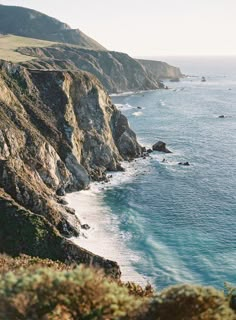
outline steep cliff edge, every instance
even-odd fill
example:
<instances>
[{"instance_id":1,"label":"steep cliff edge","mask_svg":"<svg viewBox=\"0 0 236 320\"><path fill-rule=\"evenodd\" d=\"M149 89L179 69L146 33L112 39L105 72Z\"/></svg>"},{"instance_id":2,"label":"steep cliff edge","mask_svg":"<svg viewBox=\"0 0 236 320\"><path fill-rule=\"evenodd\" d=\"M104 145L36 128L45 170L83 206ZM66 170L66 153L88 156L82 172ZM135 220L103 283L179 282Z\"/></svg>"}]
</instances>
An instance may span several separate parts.
<instances>
[{"instance_id":1,"label":"steep cliff edge","mask_svg":"<svg viewBox=\"0 0 236 320\"><path fill-rule=\"evenodd\" d=\"M22 253L42 258L46 258L50 257L52 260L56 260L68 263L81 263L98 267L103 268L107 274L116 278L120 278L120 271L117 263L98 256L76 245L72 242L60 235L57 229L48 222L45 218L30 211L20 206L7 194L0 188L0 223L1 227L0 232L0 252L7 253L12 256L17 256Z\"/></svg>"},{"instance_id":2,"label":"steep cliff edge","mask_svg":"<svg viewBox=\"0 0 236 320\"><path fill-rule=\"evenodd\" d=\"M156 76L158 80L165 79L177 79L183 77L183 75L180 70L179 68L172 66L166 63L166 62L151 60L138 59L138 62L144 66L147 72L150 77L154 77Z\"/></svg>"},{"instance_id":3,"label":"steep cliff edge","mask_svg":"<svg viewBox=\"0 0 236 320\"><path fill-rule=\"evenodd\" d=\"M141 154L141 147L136 140L136 136L129 127L127 120L114 106L98 80L93 76L84 72L41 71L28 69L10 63L0 62L0 187L4 192L1 197L6 200L5 193L20 206L46 221L63 235L78 235L80 224L71 210L61 204L61 199L58 195L64 194L64 190L71 191L87 188L91 179L98 180L104 179L107 170L119 170L121 159L133 159ZM0 238L4 238L5 229L0 228ZM4 246L0 249L4 252Z\"/></svg>"},{"instance_id":4,"label":"steep cliff edge","mask_svg":"<svg viewBox=\"0 0 236 320\"><path fill-rule=\"evenodd\" d=\"M83 70L91 73L96 76L110 93L117 93L129 91L149 90L163 88L163 84L159 80L159 73L156 74L148 72L145 67L138 61L123 53L111 51L99 51L83 49L66 45L57 45L41 48L27 47L18 48L17 52L30 57L36 57L38 60L32 59L21 64L27 67L45 70L48 69L75 70Z\"/></svg>"}]
</instances>

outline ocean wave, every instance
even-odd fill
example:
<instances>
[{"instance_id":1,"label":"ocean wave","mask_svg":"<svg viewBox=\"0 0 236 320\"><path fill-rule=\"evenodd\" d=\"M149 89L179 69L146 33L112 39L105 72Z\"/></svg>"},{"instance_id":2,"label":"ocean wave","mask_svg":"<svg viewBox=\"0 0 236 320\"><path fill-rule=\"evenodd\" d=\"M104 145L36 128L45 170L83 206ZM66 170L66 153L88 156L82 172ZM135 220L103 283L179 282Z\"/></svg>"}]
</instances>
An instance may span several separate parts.
<instances>
[{"instance_id":1,"label":"ocean wave","mask_svg":"<svg viewBox=\"0 0 236 320\"><path fill-rule=\"evenodd\" d=\"M144 93L153 92L158 90L160 89L152 89L150 90L142 90L134 91L130 91L119 93L114 93L108 95L111 97L128 96L133 95L146 94Z\"/></svg>"},{"instance_id":2,"label":"ocean wave","mask_svg":"<svg viewBox=\"0 0 236 320\"><path fill-rule=\"evenodd\" d=\"M162 106L166 106L166 103L162 100L160 100L161 107Z\"/></svg>"},{"instance_id":3,"label":"ocean wave","mask_svg":"<svg viewBox=\"0 0 236 320\"><path fill-rule=\"evenodd\" d=\"M122 111L133 109L137 109L137 107L135 107L127 103L125 104L116 104L116 107L120 110L124 110Z\"/></svg>"},{"instance_id":4,"label":"ocean wave","mask_svg":"<svg viewBox=\"0 0 236 320\"><path fill-rule=\"evenodd\" d=\"M114 97L119 96L117 97L121 96L124 96L136 94L138 92L132 91L126 91L128 92L116 93L110 94L110 97Z\"/></svg>"},{"instance_id":5,"label":"ocean wave","mask_svg":"<svg viewBox=\"0 0 236 320\"><path fill-rule=\"evenodd\" d=\"M137 117L143 115L143 112L139 111L137 112L132 113L132 115L136 116Z\"/></svg>"},{"instance_id":6,"label":"ocean wave","mask_svg":"<svg viewBox=\"0 0 236 320\"><path fill-rule=\"evenodd\" d=\"M125 172L119 172L109 173L112 177L108 183L102 182L97 182L91 183L90 189L65 195L69 206L75 209L78 216L82 224L88 224L91 228L88 230L83 230L83 231L79 238L74 238L71 240L78 245L94 253L104 257L118 262L122 272L122 281L134 281L144 286L147 282L149 280L134 270L133 264L139 261L139 256L125 246L130 237L130 234L125 232L121 232L119 226L120 222L118 218L104 202L104 190L123 184L131 180L139 173L141 173L141 168L138 169L139 165L135 161L135 166L127 162L122 164L125 169Z\"/></svg>"}]
</instances>

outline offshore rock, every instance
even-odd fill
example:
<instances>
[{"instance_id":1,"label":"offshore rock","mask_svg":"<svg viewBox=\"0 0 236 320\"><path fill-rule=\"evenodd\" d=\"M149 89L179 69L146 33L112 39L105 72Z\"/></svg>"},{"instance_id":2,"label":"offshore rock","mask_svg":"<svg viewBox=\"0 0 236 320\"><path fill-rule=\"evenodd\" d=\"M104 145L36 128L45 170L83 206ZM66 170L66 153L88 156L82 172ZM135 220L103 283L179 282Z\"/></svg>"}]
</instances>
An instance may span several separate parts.
<instances>
[{"instance_id":1,"label":"offshore rock","mask_svg":"<svg viewBox=\"0 0 236 320\"><path fill-rule=\"evenodd\" d=\"M171 151L170 150L166 148L166 143L162 142L163 141L158 141L158 142L154 144L152 148L154 150L152 151L157 151L167 153L171 153Z\"/></svg>"}]
</instances>

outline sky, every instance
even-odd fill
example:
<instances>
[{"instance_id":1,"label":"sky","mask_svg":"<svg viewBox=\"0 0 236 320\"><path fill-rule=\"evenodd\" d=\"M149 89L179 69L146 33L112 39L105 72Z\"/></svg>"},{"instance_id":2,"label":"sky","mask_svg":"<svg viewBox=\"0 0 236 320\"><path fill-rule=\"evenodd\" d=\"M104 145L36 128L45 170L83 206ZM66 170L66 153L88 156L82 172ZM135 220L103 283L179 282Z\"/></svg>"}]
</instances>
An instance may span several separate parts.
<instances>
[{"instance_id":1,"label":"sky","mask_svg":"<svg viewBox=\"0 0 236 320\"><path fill-rule=\"evenodd\" d=\"M110 50L126 52L133 56L139 56L212 55L236 55L236 0L89 0L68 0L64 1L58 0L0 0L1 4L22 6L34 9L40 11L56 18L68 24L73 28L78 28Z\"/></svg>"}]
</instances>

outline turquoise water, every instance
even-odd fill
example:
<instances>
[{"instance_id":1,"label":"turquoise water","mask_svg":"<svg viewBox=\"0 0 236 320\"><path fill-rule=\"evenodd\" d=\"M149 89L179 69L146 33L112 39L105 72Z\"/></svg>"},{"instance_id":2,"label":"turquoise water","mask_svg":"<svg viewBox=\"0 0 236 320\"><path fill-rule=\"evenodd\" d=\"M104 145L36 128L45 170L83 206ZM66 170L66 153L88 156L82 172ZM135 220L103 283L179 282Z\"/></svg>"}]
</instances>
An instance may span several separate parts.
<instances>
[{"instance_id":1,"label":"turquoise water","mask_svg":"<svg viewBox=\"0 0 236 320\"><path fill-rule=\"evenodd\" d=\"M112 97L114 103L118 105L129 120L131 126L137 134L139 141L146 146L150 146L158 140L164 140L173 153L168 155L153 153L150 158L136 163L138 173L129 180L105 191L104 201L119 221L119 231L122 233L125 245L140 259L132 263L135 270L149 279L159 288L172 284L184 282L212 285L222 287L224 281L236 282L235 264L236 260L236 168L235 164L236 154L236 59L228 60L225 67L214 60L208 63L203 59L191 59L186 63L182 60L178 61L184 73L198 76L184 79L179 83L166 83L171 89ZM179 161L187 161L192 165L188 167L178 166ZM202 75L207 76L206 84L199 81ZM223 120L217 117L222 114L227 115ZM164 156L168 163L160 163Z\"/></svg>"}]
</instances>

